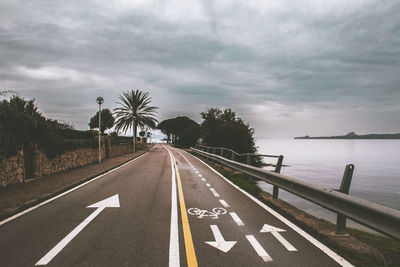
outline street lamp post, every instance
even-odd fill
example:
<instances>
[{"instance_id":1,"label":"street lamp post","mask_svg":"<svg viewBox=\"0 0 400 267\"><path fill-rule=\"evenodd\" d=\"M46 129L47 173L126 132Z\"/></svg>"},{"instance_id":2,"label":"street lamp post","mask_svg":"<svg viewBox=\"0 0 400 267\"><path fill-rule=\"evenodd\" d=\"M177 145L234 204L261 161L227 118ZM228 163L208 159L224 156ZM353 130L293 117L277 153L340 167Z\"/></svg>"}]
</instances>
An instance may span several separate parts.
<instances>
[{"instance_id":1,"label":"street lamp post","mask_svg":"<svg viewBox=\"0 0 400 267\"><path fill-rule=\"evenodd\" d=\"M101 105L104 101L104 99L102 97L98 97L96 100L97 104L98 102L99 108L99 136L98 134L99 142L99 163L101 163Z\"/></svg>"},{"instance_id":2,"label":"street lamp post","mask_svg":"<svg viewBox=\"0 0 400 267\"><path fill-rule=\"evenodd\" d=\"M135 115L133 118L133 150L134 154L136 152L135 149L135 145L136 141L135 138L136 140L135 131Z\"/></svg>"}]
</instances>

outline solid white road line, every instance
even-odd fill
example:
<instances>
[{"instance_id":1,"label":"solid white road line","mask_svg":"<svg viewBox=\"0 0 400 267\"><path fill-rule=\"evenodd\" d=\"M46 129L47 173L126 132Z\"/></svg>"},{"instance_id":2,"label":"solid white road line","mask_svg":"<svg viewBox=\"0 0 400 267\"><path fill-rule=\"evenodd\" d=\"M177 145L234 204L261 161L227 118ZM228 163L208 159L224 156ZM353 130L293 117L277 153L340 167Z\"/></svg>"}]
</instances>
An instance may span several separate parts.
<instances>
[{"instance_id":1,"label":"solid white road line","mask_svg":"<svg viewBox=\"0 0 400 267\"><path fill-rule=\"evenodd\" d=\"M235 212L230 212L229 214L231 215L232 219L236 222L238 226L244 226L244 223L243 222L238 216Z\"/></svg>"},{"instance_id":2,"label":"solid white road line","mask_svg":"<svg viewBox=\"0 0 400 267\"><path fill-rule=\"evenodd\" d=\"M180 265L179 247L178 224L177 198L176 185L175 172L174 163L172 157L171 152L163 146L168 152L170 156L171 167L172 171L171 180L172 180L171 195L171 213L170 232L169 255L169 267L179 267Z\"/></svg>"},{"instance_id":3,"label":"solid white road line","mask_svg":"<svg viewBox=\"0 0 400 267\"><path fill-rule=\"evenodd\" d=\"M206 163L200 159L186 152L188 154L202 163L232 186L238 190L256 203L271 214L288 226L311 243L318 248L335 261L342 266L348 267L352 267L353 265L347 261L342 257L323 244L313 237L294 224L284 217L248 193L233 183L221 174Z\"/></svg>"},{"instance_id":4,"label":"solid white road line","mask_svg":"<svg viewBox=\"0 0 400 267\"><path fill-rule=\"evenodd\" d=\"M19 217L29 212L49 203L80 188L96 180L113 172L123 167L140 158L148 154L148 152L145 153L127 162L120 166L108 171L107 172L96 177L75 187L56 196L40 203L21 212L3 220L4 221L0 221L0 225L2 225Z\"/></svg>"},{"instance_id":5,"label":"solid white road line","mask_svg":"<svg viewBox=\"0 0 400 267\"><path fill-rule=\"evenodd\" d=\"M273 261L271 257L269 255L255 238L253 235L246 235L246 237L256 252L265 262L269 262Z\"/></svg>"},{"instance_id":6,"label":"solid white road line","mask_svg":"<svg viewBox=\"0 0 400 267\"><path fill-rule=\"evenodd\" d=\"M224 200L220 199L219 201L225 208L229 208L230 207L228 203Z\"/></svg>"},{"instance_id":7,"label":"solid white road line","mask_svg":"<svg viewBox=\"0 0 400 267\"><path fill-rule=\"evenodd\" d=\"M213 193L213 195L216 197L220 197L220 196L216 191L215 189L211 187L211 188L208 189Z\"/></svg>"}]
</instances>

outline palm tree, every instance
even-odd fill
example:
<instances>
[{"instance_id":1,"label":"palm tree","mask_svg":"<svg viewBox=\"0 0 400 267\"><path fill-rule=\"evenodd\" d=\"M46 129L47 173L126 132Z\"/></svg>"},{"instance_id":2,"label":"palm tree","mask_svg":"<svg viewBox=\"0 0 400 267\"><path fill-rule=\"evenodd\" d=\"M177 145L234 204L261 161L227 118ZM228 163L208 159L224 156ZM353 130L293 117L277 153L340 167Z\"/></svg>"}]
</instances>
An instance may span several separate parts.
<instances>
[{"instance_id":1,"label":"palm tree","mask_svg":"<svg viewBox=\"0 0 400 267\"><path fill-rule=\"evenodd\" d=\"M133 136L133 152L135 152L135 142L137 134L137 128L138 126L143 129L145 128L156 129L156 125L158 122L155 116L157 112L158 107L150 106L151 98L148 92L144 92L139 90L133 90L124 92L119 96L120 102L116 102L122 106L114 109L116 120L116 132L121 130L125 132L132 127L134 135Z\"/></svg>"}]
</instances>

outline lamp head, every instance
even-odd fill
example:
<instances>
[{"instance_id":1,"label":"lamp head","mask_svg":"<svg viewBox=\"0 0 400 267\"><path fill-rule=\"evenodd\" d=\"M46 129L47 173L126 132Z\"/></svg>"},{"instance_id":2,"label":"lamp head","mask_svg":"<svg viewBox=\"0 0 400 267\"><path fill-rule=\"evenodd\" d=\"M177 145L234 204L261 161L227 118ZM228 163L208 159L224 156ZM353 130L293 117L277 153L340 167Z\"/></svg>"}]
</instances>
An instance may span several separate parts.
<instances>
[{"instance_id":1,"label":"lamp head","mask_svg":"<svg viewBox=\"0 0 400 267\"><path fill-rule=\"evenodd\" d=\"M96 100L96 101L100 106L104 101L104 99L102 97L98 97Z\"/></svg>"}]
</instances>

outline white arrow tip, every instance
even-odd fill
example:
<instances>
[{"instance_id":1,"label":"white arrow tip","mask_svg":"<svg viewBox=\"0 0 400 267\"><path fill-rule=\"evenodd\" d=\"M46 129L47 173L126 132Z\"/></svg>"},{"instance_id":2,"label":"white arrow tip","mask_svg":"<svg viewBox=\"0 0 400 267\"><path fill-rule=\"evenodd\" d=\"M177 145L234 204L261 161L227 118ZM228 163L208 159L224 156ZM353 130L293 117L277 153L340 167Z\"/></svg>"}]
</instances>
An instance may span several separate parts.
<instances>
[{"instance_id":1,"label":"white arrow tip","mask_svg":"<svg viewBox=\"0 0 400 267\"><path fill-rule=\"evenodd\" d=\"M287 231L282 229L266 224L264 224L264 225L260 231L260 232L264 233L265 232L283 232Z\"/></svg>"},{"instance_id":2,"label":"white arrow tip","mask_svg":"<svg viewBox=\"0 0 400 267\"><path fill-rule=\"evenodd\" d=\"M225 253L229 251L237 242L238 241L224 241L220 242L212 241L206 241L204 242L224 252Z\"/></svg>"},{"instance_id":3,"label":"white arrow tip","mask_svg":"<svg viewBox=\"0 0 400 267\"><path fill-rule=\"evenodd\" d=\"M119 196L118 194L115 195L98 202L91 205L87 206L87 208L91 208L108 207L120 207Z\"/></svg>"}]
</instances>

